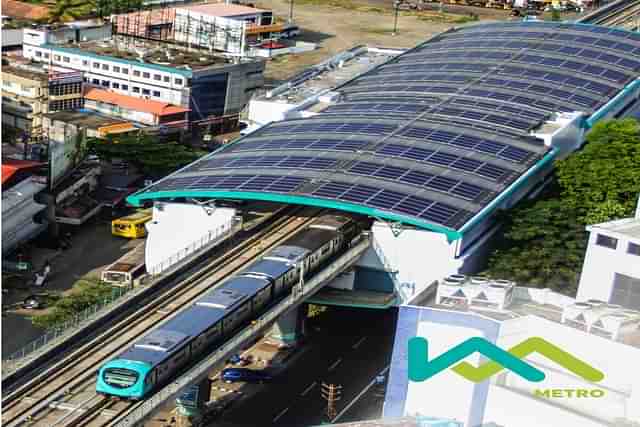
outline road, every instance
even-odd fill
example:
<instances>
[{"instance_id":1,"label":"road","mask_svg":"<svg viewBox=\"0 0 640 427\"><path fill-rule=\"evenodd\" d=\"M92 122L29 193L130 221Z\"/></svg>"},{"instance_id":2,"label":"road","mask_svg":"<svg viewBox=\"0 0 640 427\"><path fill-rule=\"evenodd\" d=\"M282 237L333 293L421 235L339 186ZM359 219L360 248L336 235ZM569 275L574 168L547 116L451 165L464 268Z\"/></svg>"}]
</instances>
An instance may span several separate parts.
<instances>
[{"instance_id":1,"label":"road","mask_svg":"<svg viewBox=\"0 0 640 427\"><path fill-rule=\"evenodd\" d=\"M328 420L324 414L327 404L321 397L320 386L322 382L342 385L342 399L337 405L338 412L354 399L390 361L397 313L397 309L379 310L332 308L326 312L312 325L308 325L307 350L273 382L254 394L237 402L224 414L210 425L223 426L257 426L274 425L290 427L319 425ZM375 408L368 408L367 402L376 407L382 399L370 399L367 392L361 405L353 405L358 408L358 413L380 414Z\"/></svg>"}]
</instances>

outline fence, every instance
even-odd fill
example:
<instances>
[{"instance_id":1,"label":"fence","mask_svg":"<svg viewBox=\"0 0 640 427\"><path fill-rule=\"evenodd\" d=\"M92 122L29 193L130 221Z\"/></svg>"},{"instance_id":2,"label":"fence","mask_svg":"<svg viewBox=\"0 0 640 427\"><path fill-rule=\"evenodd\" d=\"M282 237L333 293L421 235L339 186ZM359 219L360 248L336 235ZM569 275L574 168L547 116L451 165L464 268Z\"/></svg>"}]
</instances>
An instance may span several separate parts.
<instances>
[{"instance_id":1,"label":"fence","mask_svg":"<svg viewBox=\"0 0 640 427\"><path fill-rule=\"evenodd\" d=\"M89 307L66 322L47 331L43 335L14 353L7 358L2 360L2 374L4 378L26 365L55 346L63 342L79 330L87 326L95 320L110 311L125 294L129 294L129 298L133 298L147 287L129 287L116 287L111 296L99 304ZM222 240L241 225L238 221L233 220L219 227L176 253L155 267L152 271L147 271L155 276L147 275L141 277L136 284L147 285L160 279L165 271L187 257ZM132 289L136 290L129 293Z\"/></svg>"},{"instance_id":2,"label":"fence","mask_svg":"<svg viewBox=\"0 0 640 427\"><path fill-rule=\"evenodd\" d=\"M137 425L141 425L145 418L158 408L161 404L174 397L183 389L205 377L215 364L227 359L243 344L262 331L281 315L298 305L305 299L316 291L328 281L334 278L342 271L357 261L370 245L369 233L363 233L358 241L354 243L351 249L327 267L305 283L301 290L297 284L291 295L220 347L212 354L196 365L178 379L162 389L154 395L139 404L123 419L116 424L119 427L127 427Z\"/></svg>"},{"instance_id":3,"label":"fence","mask_svg":"<svg viewBox=\"0 0 640 427\"><path fill-rule=\"evenodd\" d=\"M220 226L214 230L209 230L209 232L201 238L193 242L186 247L178 251L158 264L151 266L147 266L147 271L149 274L156 275L161 273L187 257L194 254L204 248L219 242L239 226L237 221L233 220Z\"/></svg>"},{"instance_id":4,"label":"fence","mask_svg":"<svg viewBox=\"0 0 640 427\"><path fill-rule=\"evenodd\" d=\"M61 342L78 330L89 324L99 314L107 311L124 295L130 291L133 287L119 287L114 289L111 295L103 301L88 308L74 316L73 318L45 332L46 333L25 346L2 361L2 373L3 377L9 375L47 351L53 346Z\"/></svg>"}]
</instances>

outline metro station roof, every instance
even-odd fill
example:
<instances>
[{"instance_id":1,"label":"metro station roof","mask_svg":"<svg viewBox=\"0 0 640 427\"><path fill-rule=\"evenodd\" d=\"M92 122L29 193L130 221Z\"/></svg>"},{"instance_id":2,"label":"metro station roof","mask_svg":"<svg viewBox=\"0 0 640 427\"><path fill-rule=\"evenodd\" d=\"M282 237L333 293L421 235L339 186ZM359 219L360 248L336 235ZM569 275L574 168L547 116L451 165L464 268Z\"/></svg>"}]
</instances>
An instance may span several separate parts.
<instances>
[{"instance_id":1,"label":"metro station roof","mask_svg":"<svg viewBox=\"0 0 640 427\"><path fill-rule=\"evenodd\" d=\"M129 198L135 204L147 199L179 197L244 198L330 207L408 223L459 237L461 228L533 170L554 158L556 151L529 134L557 112L581 111L591 116L640 75L640 34L592 25L542 22L521 22L477 25L445 32L394 58L336 89L342 96L340 101L310 118L274 122L171 175Z\"/></svg>"}]
</instances>

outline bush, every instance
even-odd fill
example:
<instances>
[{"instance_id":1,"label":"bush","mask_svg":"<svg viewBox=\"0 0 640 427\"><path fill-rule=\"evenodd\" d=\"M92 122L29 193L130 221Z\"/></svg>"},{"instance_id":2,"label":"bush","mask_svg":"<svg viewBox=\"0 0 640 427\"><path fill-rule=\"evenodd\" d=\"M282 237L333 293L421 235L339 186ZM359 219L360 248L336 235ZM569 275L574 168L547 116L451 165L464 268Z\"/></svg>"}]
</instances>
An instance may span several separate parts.
<instances>
[{"instance_id":1,"label":"bush","mask_svg":"<svg viewBox=\"0 0 640 427\"><path fill-rule=\"evenodd\" d=\"M82 279L75 283L70 294L59 297L50 307L48 313L40 315L36 315L32 317L32 322L35 326L46 329L57 327L70 320L88 308L101 303L115 295L116 289L97 280L93 279Z\"/></svg>"}]
</instances>

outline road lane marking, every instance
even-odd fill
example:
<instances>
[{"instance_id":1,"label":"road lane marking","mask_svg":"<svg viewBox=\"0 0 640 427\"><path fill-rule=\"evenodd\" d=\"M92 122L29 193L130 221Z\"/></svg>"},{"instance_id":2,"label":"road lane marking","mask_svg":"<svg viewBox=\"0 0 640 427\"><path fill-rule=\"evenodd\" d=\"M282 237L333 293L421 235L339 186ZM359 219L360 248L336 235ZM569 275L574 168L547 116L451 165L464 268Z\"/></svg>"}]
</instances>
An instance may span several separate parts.
<instances>
[{"instance_id":1,"label":"road lane marking","mask_svg":"<svg viewBox=\"0 0 640 427\"><path fill-rule=\"evenodd\" d=\"M337 365L341 363L342 359L343 358L340 358L337 360L328 368L328 371L331 371L337 367Z\"/></svg>"},{"instance_id":2,"label":"road lane marking","mask_svg":"<svg viewBox=\"0 0 640 427\"><path fill-rule=\"evenodd\" d=\"M352 349L356 349L365 341L367 337L363 337L355 343L352 347Z\"/></svg>"},{"instance_id":3,"label":"road lane marking","mask_svg":"<svg viewBox=\"0 0 640 427\"><path fill-rule=\"evenodd\" d=\"M345 406L341 412L337 414L335 418L331 421L334 423L338 421L340 417L344 415L369 389L376 383L376 377L386 374L390 367L390 365L383 369L380 373L376 374L371 382L367 385L364 388L349 404Z\"/></svg>"},{"instance_id":4,"label":"road lane marking","mask_svg":"<svg viewBox=\"0 0 640 427\"><path fill-rule=\"evenodd\" d=\"M284 415L289 409L288 407L283 410L273 419L273 423L274 423Z\"/></svg>"},{"instance_id":5,"label":"road lane marking","mask_svg":"<svg viewBox=\"0 0 640 427\"><path fill-rule=\"evenodd\" d=\"M317 385L317 381L316 383L315 381L307 387L301 394L300 396L305 396L312 389Z\"/></svg>"}]
</instances>

